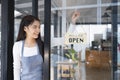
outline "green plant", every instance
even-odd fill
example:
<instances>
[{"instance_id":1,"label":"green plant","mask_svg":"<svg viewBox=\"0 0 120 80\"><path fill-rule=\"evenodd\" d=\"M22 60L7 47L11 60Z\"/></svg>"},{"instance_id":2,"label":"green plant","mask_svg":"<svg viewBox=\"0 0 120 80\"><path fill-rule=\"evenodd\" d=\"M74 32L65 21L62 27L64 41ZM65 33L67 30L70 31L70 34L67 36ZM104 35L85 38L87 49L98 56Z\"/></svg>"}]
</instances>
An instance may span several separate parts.
<instances>
[{"instance_id":1,"label":"green plant","mask_svg":"<svg viewBox=\"0 0 120 80\"><path fill-rule=\"evenodd\" d=\"M77 61L78 60L77 53L74 49L68 49L68 53L65 54L68 58L74 60L72 61Z\"/></svg>"}]
</instances>

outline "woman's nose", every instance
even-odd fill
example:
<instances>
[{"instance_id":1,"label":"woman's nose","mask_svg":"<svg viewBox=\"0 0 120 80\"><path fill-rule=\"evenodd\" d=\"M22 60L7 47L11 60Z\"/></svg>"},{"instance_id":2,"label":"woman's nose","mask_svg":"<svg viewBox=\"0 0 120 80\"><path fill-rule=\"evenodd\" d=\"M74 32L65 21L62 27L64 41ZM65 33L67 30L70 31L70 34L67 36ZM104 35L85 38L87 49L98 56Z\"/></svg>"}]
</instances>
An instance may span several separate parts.
<instances>
[{"instance_id":1,"label":"woman's nose","mask_svg":"<svg viewBox=\"0 0 120 80\"><path fill-rule=\"evenodd\" d=\"M40 28L37 28L36 32L37 30L38 34L40 32Z\"/></svg>"}]
</instances>

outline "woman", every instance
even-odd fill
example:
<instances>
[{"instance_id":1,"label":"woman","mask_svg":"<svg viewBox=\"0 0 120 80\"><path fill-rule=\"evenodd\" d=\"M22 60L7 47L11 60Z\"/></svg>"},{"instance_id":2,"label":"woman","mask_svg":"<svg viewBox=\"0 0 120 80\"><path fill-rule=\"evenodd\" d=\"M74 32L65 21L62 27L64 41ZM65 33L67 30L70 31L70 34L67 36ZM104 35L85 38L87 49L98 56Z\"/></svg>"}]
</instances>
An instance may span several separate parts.
<instances>
[{"instance_id":1,"label":"woman","mask_svg":"<svg viewBox=\"0 0 120 80\"><path fill-rule=\"evenodd\" d=\"M15 43L14 42L13 51L13 57L14 63L13 61L14 73L14 80L42 80L42 72L43 56L43 43L40 36L40 20L37 18L31 15L28 15L24 17L23 18L20 24L20 27L17 39Z\"/></svg>"}]
</instances>

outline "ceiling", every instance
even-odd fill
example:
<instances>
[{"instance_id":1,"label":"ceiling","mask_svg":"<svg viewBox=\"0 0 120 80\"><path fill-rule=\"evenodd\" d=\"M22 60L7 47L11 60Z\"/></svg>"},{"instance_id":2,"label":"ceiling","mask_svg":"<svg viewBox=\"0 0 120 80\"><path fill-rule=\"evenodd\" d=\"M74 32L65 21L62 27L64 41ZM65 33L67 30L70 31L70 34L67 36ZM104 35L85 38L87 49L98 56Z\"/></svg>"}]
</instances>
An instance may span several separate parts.
<instances>
[{"instance_id":1,"label":"ceiling","mask_svg":"<svg viewBox=\"0 0 120 80\"><path fill-rule=\"evenodd\" d=\"M61 16L62 16L62 11L64 11L65 9L66 13L66 18L69 22L70 18L70 17L73 11L77 9L79 12L80 10L80 20L79 18L78 22L89 23L104 22L111 22L111 13L106 10L109 6L110 8L111 2L111 0L101 0L102 1L98 0L51 0L51 12L52 10L51 15L52 17L50 18L53 18L53 14L57 11L58 11L58 15ZM22 13L22 17L23 16L27 14L32 14L32 0L15 0L15 9L21 13ZM39 17L43 23L44 21L44 0L38 0L39 2L38 1L39 7L38 5L39 9ZM105 13L109 14L108 15L108 17L104 17L107 15L104 16ZM102 4L100 5L98 6L97 4L98 3L100 3ZM102 7L101 10L99 6L103 6ZM97 6L98 8L98 9L97 11ZM99 12L100 9L101 11ZM96 1L100 1L98 2ZM17 17L19 17L18 15Z\"/></svg>"}]
</instances>

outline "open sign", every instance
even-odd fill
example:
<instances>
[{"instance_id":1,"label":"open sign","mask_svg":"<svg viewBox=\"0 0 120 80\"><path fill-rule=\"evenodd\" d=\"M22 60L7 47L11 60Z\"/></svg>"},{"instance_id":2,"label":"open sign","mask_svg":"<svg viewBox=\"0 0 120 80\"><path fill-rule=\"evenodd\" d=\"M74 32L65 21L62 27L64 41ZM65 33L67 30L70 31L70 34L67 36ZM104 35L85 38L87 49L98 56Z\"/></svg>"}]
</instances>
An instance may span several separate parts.
<instances>
[{"instance_id":1,"label":"open sign","mask_svg":"<svg viewBox=\"0 0 120 80\"><path fill-rule=\"evenodd\" d=\"M86 33L79 33L78 35L70 34L72 33L67 33L65 36L65 44L71 44L82 43L86 43L86 39L87 37Z\"/></svg>"}]
</instances>

